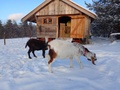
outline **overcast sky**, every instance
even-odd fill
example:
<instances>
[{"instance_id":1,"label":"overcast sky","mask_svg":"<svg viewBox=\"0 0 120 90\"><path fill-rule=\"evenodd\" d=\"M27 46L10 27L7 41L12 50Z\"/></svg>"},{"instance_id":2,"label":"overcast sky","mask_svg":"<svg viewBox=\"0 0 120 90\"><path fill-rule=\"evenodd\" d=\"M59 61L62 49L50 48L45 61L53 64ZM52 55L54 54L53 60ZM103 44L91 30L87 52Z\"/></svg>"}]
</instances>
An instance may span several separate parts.
<instances>
[{"instance_id":1,"label":"overcast sky","mask_svg":"<svg viewBox=\"0 0 120 90\"><path fill-rule=\"evenodd\" d=\"M23 16L24 16L34 9L44 1L45 0L0 0L0 20L3 22L7 22L5 21L9 19L13 20L20 21ZM86 8L86 4L85 6L84 1L88 2L86 3L92 3L92 0L71 0L74 2L85 8Z\"/></svg>"}]
</instances>

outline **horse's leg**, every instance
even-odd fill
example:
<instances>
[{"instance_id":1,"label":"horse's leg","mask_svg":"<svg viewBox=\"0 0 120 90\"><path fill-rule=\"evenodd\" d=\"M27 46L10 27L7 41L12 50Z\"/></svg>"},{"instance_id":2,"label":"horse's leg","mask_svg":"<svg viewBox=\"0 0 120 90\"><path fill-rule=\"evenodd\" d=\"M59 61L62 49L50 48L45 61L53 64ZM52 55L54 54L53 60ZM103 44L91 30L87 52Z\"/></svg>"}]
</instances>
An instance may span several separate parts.
<instances>
[{"instance_id":1,"label":"horse's leg","mask_svg":"<svg viewBox=\"0 0 120 90\"><path fill-rule=\"evenodd\" d=\"M28 50L28 55L29 59L32 59L30 55L31 51L31 49Z\"/></svg>"},{"instance_id":2,"label":"horse's leg","mask_svg":"<svg viewBox=\"0 0 120 90\"><path fill-rule=\"evenodd\" d=\"M70 57L70 68L74 67L73 66L73 57Z\"/></svg>"},{"instance_id":3,"label":"horse's leg","mask_svg":"<svg viewBox=\"0 0 120 90\"><path fill-rule=\"evenodd\" d=\"M46 57L48 61L48 68L49 72L53 73L51 72L53 72L52 69L52 65L51 65L53 60L49 54L47 55L46 56Z\"/></svg>"},{"instance_id":4,"label":"horse's leg","mask_svg":"<svg viewBox=\"0 0 120 90\"><path fill-rule=\"evenodd\" d=\"M42 55L44 59L45 57L45 50L42 50Z\"/></svg>"},{"instance_id":5,"label":"horse's leg","mask_svg":"<svg viewBox=\"0 0 120 90\"><path fill-rule=\"evenodd\" d=\"M75 58L79 64L80 65L80 69L84 68L83 67L82 63L79 58L79 56L76 56Z\"/></svg>"},{"instance_id":6,"label":"horse's leg","mask_svg":"<svg viewBox=\"0 0 120 90\"><path fill-rule=\"evenodd\" d=\"M32 50L33 56L36 57L37 57L35 54L35 50Z\"/></svg>"},{"instance_id":7,"label":"horse's leg","mask_svg":"<svg viewBox=\"0 0 120 90\"><path fill-rule=\"evenodd\" d=\"M52 68L51 64L52 66L52 63L50 63L49 65L48 63L49 72L53 73Z\"/></svg>"},{"instance_id":8,"label":"horse's leg","mask_svg":"<svg viewBox=\"0 0 120 90\"><path fill-rule=\"evenodd\" d=\"M54 59L58 56L57 55L53 49L50 49L49 52L48 56L49 56L48 66L49 68L49 72L53 73L51 72L53 72L52 69L52 63L56 60Z\"/></svg>"},{"instance_id":9,"label":"horse's leg","mask_svg":"<svg viewBox=\"0 0 120 90\"><path fill-rule=\"evenodd\" d=\"M50 57L50 61L49 59L48 64L49 72L53 73L52 68L52 64L54 59Z\"/></svg>"}]
</instances>

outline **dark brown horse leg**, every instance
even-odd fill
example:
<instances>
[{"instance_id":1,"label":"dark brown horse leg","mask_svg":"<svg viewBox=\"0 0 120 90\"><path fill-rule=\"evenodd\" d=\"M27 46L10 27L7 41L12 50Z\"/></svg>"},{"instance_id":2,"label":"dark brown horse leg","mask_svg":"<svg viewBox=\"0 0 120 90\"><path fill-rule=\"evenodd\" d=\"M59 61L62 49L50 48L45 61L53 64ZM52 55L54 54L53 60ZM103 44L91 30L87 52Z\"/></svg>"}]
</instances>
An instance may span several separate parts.
<instances>
[{"instance_id":1,"label":"dark brown horse leg","mask_svg":"<svg viewBox=\"0 0 120 90\"><path fill-rule=\"evenodd\" d=\"M45 57L45 50L42 50L42 55L44 59Z\"/></svg>"},{"instance_id":2,"label":"dark brown horse leg","mask_svg":"<svg viewBox=\"0 0 120 90\"><path fill-rule=\"evenodd\" d=\"M31 51L29 48L28 53L29 60L30 59L32 59L30 55Z\"/></svg>"},{"instance_id":3,"label":"dark brown horse leg","mask_svg":"<svg viewBox=\"0 0 120 90\"><path fill-rule=\"evenodd\" d=\"M37 56L35 54L34 50L32 50L33 56L37 58Z\"/></svg>"}]
</instances>

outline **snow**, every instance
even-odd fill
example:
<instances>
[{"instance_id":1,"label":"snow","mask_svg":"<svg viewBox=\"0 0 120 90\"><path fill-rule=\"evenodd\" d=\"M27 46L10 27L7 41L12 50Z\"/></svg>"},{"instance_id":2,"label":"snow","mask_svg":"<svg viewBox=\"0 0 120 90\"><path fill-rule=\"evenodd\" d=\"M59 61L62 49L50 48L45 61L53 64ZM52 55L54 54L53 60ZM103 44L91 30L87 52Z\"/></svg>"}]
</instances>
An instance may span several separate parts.
<instances>
[{"instance_id":1,"label":"snow","mask_svg":"<svg viewBox=\"0 0 120 90\"><path fill-rule=\"evenodd\" d=\"M120 33L114 33L110 34L111 36L114 35L120 35Z\"/></svg>"},{"instance_id":2,"label":"snow","mask_svg":"<svg viewBox=\"0 0 120 90\"><path fill-rule=\"evenodd\" d=\"M25 48L25 45L28 39L29 38L18 38L16 39L7 39L6 41L6 45L4 45L3 41L5 40L1 39L0 42L0 90L119 90L120 86L120 51L119 46L120 48L120 42L115 42L115 41L111 43L109 40L100 38L93 38L92 43L93 44L85 45L83 46L87 47L91 51L96 53L97 57L96 65L94 65L84 57L80 57L81 60L85 68L81 69L80 69L78 64L74 59L73 65L75 66L71 69L69 65L69 60L55 60L57 61L53 63L53 69L54 73L49 73L48 70L47 60L43 58L42 59L41 51L37 51L35 52L38 57L37 58L33 57L32 58L34 59L28 59L27 53L28 49L29 48Z\"/></svg>"}]
</instances>

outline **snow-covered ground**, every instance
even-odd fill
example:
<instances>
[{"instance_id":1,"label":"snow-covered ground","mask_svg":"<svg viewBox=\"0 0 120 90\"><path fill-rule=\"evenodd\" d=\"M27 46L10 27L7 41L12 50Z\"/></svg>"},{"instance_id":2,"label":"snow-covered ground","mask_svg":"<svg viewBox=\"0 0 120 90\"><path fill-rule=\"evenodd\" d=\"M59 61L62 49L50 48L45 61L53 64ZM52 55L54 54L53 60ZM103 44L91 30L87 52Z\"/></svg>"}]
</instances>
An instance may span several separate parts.
<instances>
[{"instance_id":1,"label":"snow-covered ground","mask_svg":"<svg viewBox=\"0 0 120 90\"><path fill-rule=\"evenodd\" d=\"M120 88L120 42L116 42L110 43L107 39L103 39L99 38L93 39L93 43L89 45L85 45L89 50L95 52L97 56L97 58L96 65L94 65L84 57L80 57L81 60L85 68L81 69L80 69L78 64L76 60L75 59L73 63L74 67L73 68L69 68L69 60L57 60L57 61L53 63L53 69L54 73L49 73L48 70L47 60L42 58L41 53L41 51L36 51L37 58L29 59L28 58L27 54L28 48L25 48L25 45L28 39L29 38L21 38L17 39L7 39L6 41L6 45L4 45L3 40L2 38L0 41L0 90L119 90Z\"/></svg>"}]
</instances>

